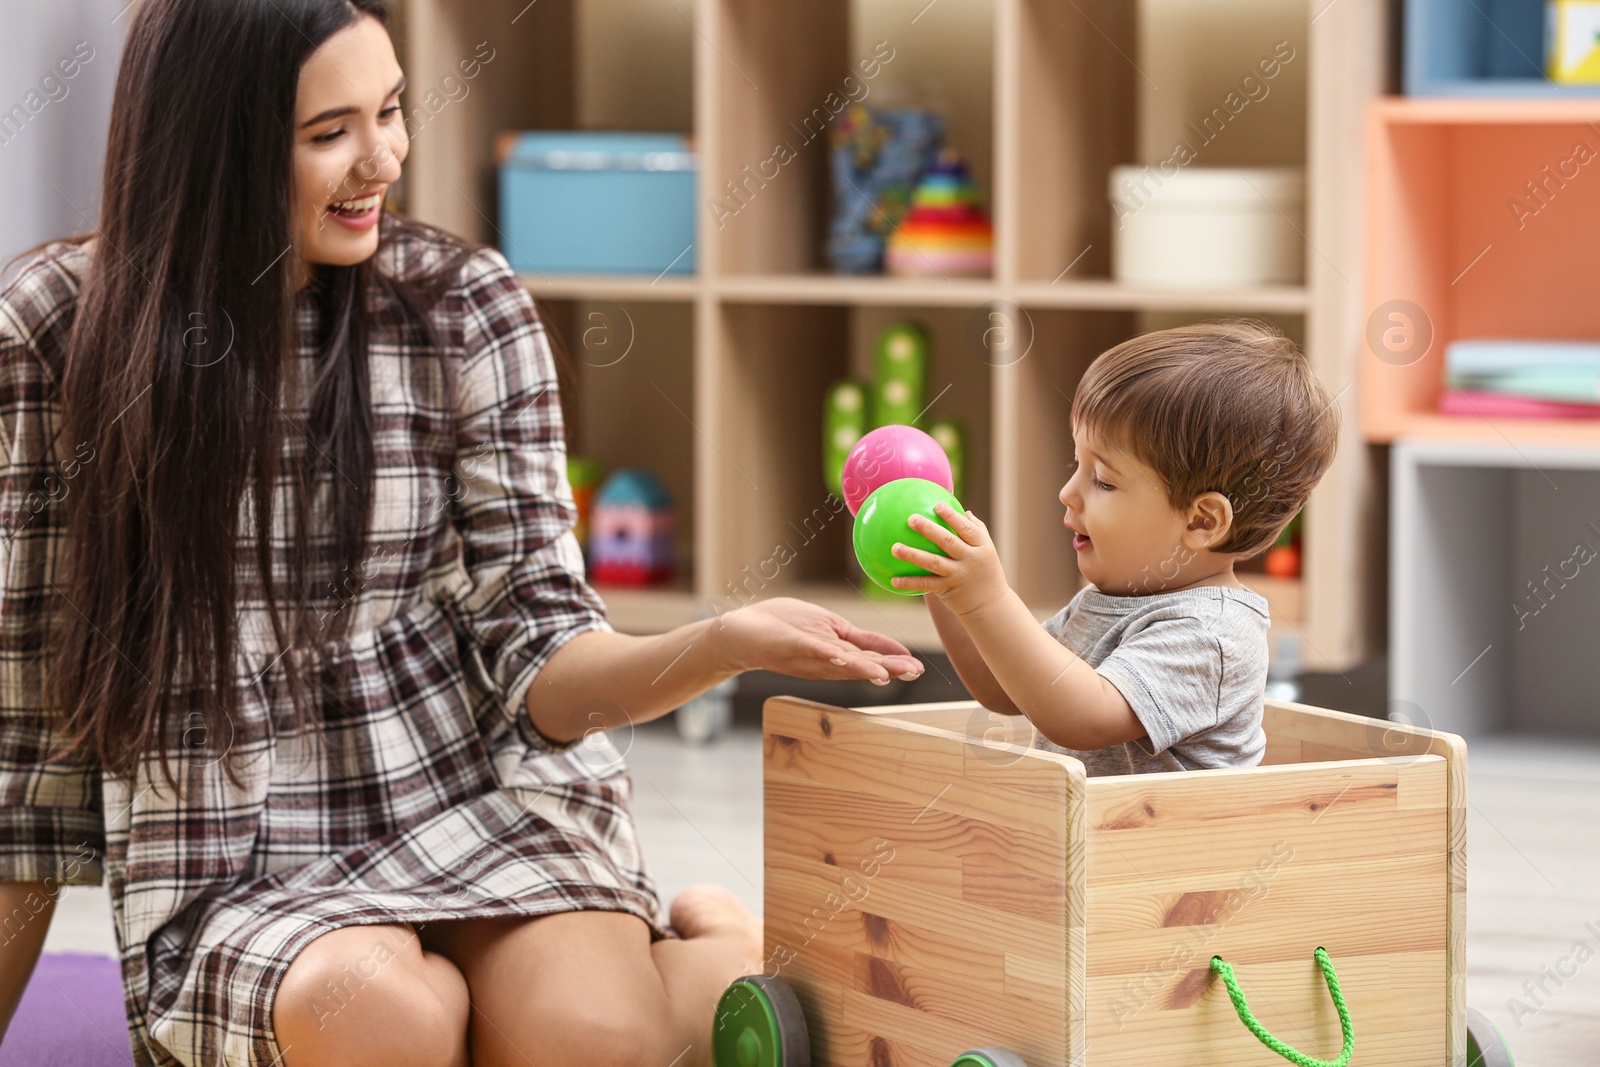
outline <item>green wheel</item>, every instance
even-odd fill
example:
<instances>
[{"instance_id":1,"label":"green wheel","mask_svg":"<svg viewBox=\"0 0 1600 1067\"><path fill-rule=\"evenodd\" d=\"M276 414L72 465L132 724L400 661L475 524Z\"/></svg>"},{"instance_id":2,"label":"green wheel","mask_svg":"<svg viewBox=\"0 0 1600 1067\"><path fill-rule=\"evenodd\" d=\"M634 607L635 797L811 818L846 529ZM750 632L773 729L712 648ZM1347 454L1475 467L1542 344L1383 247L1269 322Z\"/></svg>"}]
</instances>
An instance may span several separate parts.
<instances>
[{"instance_id":1,"label":"green wheel","mask_svg":"<svg viewBox=\"0 0 1600 1067\"><path fill-rule=\"evenodd\" d=\"M1508 1044L1498 1029L1489 1019L1476 1009L1467 1008L1467 1067L1514 1067L1514 1061Z\"/></svg>"},{"instance_id":2,"label":"green wheel","mask_svg":"<svg viewBox=\"0 0 1600 1067\"><path fill-rule=\"evenodd\" d=\"M738 978L725 991L718 1003L713 1032L713 1061L716 1067L810 1067L809 1037L802 1011L793 990L780 979L763 975Z\"/></svg>"},{"instance_id":3,"label":"green wheel","mask_svg":"<svg viewBox=\"0 0 1600 1067\"><path fill-rule=\"evenodd\" d=\"M1027 1067L1025 1061L1017 1054L1009 1049L997 1047L972 1048L963 1052L952 1062L952 1067Z\"/></svg>"}]
</instances>

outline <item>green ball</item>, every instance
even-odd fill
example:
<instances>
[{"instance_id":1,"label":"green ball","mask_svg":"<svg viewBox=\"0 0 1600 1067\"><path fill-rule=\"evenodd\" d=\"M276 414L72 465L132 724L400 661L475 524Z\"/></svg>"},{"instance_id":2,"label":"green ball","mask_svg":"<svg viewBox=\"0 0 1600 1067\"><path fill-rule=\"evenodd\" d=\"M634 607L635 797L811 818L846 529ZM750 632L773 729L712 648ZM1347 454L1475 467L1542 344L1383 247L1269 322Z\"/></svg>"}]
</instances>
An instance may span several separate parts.
<instances>
[{"instance_id":1,"label":"green ball","mask_svg":"<svg viewBox=\"0 0 1600 1067\"><path fill-rule=\"evenodd\" d=\"M897 589L890 582L895 576L926 576L929 572L892 554L892 547L897 542L936 554L944 554L935 544L907 524L911 514L921 514L941 525L948 526L934 511L935 503L945 502L959 514L965 510L953 494L935 482L918 478L902 478L887 482L867 496L855 517L853 531L854 550L863 570L878 586L900 595L921 596L921 591Z\"/></svg>"}]
</instances>

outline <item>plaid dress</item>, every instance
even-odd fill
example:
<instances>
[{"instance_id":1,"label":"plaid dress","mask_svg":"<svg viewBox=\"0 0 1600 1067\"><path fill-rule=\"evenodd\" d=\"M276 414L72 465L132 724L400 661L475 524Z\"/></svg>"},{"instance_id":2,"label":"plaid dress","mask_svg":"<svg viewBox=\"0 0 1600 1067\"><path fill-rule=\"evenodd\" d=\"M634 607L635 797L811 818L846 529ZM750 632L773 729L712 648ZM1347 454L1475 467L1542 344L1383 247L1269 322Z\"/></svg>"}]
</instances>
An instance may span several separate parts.
<instances>
[{"instance_id":1,"label":"plaid dress","mask_svg":"<svg viewBox=\"0 0 1600 1067\"><path fill-rule=\"evenodd\" d=\"M90 251L59 241L36 255L0 296L0 570L0 880L93 885L109 878L135 1065L271 1065L282 1056L272 1032L273 995L293 956L316 936L343 925L605 910L638 914L656 937L669 936L635 836L626 768L601 735L574 746L553 745L533 730L523 699L542 664L576 633L610 629L603 603L587 584L576 537L553 358L532 301L497 250L478 249L433 314L458 375L458 407L447 411L437 353L410 340L394 309L374 302L369 344L376 463L375 504L366 567L342 592L340 610L355 612L348 638L313 650L338 678L334 693L316 705L324 739L294 732L287 686L256 581L240 581L239 719L222 743L244 759L241 788L229 782L216 752L181 760L182 793L172 796L152 755L130 782L86 764L38 766L52 746L52 718L40 706L40 654L63 601L59 507L79 463L94 462L94 444L57 441L59 370ZM302 383L315 365L316 308L307 292L297 293ZM399 264L437 262L445 252L432 238L410 237L382 246ZM278 485L276 551L286 569L290 499ZM29 915L4 916L6 940ZM286 453L306 446L303 434L287 433Z\"/></svg>"}]
</instances>

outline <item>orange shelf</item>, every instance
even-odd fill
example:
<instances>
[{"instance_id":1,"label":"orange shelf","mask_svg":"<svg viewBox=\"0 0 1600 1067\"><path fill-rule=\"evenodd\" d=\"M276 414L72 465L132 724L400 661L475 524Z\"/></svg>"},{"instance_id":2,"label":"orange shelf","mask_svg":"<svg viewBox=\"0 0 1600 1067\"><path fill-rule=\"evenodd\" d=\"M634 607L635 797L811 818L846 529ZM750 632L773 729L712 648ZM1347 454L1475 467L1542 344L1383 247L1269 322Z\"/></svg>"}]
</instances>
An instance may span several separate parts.
<instances>
[{"instance_id":1,"label":"orange shelf","mask_svg":"<svg viewBox=\"0 0 1600 1067\"><path fill-rule=\"evenodd\" d=\"M1541 99L1535 98L1501 99L1471 98L1386 97L1372 102L1371 112L1384 123L1445 124L1462 125L1580 123L1600 121L1600 98Z\"/></svg>"},{"instance_id":2,"label":"orange shelf","mask_svg":"<svg viewBox=\"0 0 1600 1067\"><path fill-rule=\"evenodd\" d=\"M1600 301L1593 297L1594 280L1600 272L1600 154L1600 101L1384 100L1373 103L1368 113L1367 350L1361 354L1362 424L1367 440L1386 443L1404 432L1463 438L1596 439L1596 428L1576 420L1454 419L1436 414L1444 377L1444 350L1451 341L1468 338L1578 340L1600 338Z\"/></svg>"},{"instance_id":3,"label":"orange shelf","mask_svg":"<svg viewBox=\"0 0 1600 1067\"><path fill-rule=\"evenodd\" d=\"M1420 412L1401 417L1389 426L1389 433L1382 440L1391 440L1400 437L1456 441L1466 443L1556 443L1600 446L1600 420L1459 416Z\"/></svg>"}]
</instances>

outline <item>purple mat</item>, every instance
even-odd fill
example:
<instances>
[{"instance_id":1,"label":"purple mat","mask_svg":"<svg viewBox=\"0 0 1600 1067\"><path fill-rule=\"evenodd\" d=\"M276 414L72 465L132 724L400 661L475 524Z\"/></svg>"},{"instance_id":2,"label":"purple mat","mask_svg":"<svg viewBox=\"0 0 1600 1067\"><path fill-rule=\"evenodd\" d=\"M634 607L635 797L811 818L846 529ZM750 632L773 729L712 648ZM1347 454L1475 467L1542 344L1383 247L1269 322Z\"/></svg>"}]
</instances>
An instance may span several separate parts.
<instances>
[{"instance_id":1,"label":"purple mat","mask_svg":"<svg viewBox=\"0 0 1600 1067\"><path fill-rule=\"evenodd\" d=\"M131 1067L132 1059L118 960L107 957L79 954L48 954L41 956L0 1049L0 1067Z\"/></svg>"}]
</instances>

